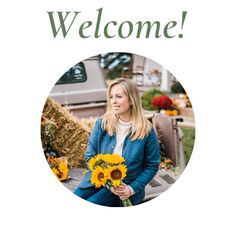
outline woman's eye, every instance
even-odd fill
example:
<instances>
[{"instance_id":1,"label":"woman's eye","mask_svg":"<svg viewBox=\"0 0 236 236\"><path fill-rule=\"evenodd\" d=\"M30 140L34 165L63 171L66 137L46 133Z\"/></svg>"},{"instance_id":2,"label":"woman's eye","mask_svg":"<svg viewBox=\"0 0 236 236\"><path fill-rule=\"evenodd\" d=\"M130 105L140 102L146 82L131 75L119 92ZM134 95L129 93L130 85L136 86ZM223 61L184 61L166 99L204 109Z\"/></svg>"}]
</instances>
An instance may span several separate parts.
<instances>
[{"instance_id":1,"label":"woman's eye","mask_svg":"<svg viewBox=\"0 0 236 236\"><path fill-rule=\"evenodd\" d=\"M119 99L123 97L120 95L115 95L115 96L111 96L108 98L113 99L115 97L115 98L119 98Z\"/></svg>"}]
</instances>

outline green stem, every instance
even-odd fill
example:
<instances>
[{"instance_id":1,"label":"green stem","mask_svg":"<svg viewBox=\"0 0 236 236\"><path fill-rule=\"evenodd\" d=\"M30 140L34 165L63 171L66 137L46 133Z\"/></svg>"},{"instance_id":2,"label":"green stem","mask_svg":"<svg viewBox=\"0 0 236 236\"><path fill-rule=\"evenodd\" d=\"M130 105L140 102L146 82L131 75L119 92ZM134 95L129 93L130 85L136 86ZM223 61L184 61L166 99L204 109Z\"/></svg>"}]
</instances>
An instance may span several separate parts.
<instances>
[{"instance_id":1,"label":"green stem","mask_svg":"<svg viewBox=\"0 0 236 236\"><path fill-rule=\"evenodd\" d=\"M128 207L133 205L132 204L129 198L125 200L122 200L122 203L124 207Z\"/></svg>"}]
</instances>

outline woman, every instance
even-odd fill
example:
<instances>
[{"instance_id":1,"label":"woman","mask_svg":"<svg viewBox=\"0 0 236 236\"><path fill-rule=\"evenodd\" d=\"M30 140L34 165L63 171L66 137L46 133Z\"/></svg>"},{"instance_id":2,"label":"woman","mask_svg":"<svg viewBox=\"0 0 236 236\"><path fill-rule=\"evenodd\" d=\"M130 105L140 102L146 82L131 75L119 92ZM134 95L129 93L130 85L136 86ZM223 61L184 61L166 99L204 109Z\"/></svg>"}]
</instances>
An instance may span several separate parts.
<instances>
[{"instance_id":1,"label":"woman","mask_svg":"<svg viewBox=\"0 0 236 236\"><path fill-rule=\"evenodd\" d=\"M74 193L82 198L99 205L108 206L121 206L120 200L130 199L133 205L139 204L143 199L145 195L145 187L157 172L160 161L160 154L158 142L155 132L150 123L146 118L142 110L141 101L137 87L132 80L119 79L110 84L107 93L107 111L102 118L98 119L93 130L88 142L86 154L86 163L92 157L98 154L114 153L119 154L125 158L125 164L128 168L127 175L123 181L124 183L118 187L109 189L105 187L97 188L90 182L91 172L89 171Z\"/></svg>"}]
</instances>

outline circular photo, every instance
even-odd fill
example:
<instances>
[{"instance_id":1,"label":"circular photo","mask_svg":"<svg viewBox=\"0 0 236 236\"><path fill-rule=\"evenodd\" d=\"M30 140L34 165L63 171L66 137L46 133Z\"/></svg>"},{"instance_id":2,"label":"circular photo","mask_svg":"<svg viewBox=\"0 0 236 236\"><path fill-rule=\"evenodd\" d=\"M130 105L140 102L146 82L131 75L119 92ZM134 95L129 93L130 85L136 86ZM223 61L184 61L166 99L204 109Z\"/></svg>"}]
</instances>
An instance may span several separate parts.
<instances>
[{"instance_id":1,"label":"circular photo","mask_svg":"<svg viewBox=\"0 0 236 236\"><path fill-rule=\"evenodd\" d=\"M112 52L91 57L74 65L60 77L50 92L44 105L41 120L41 140L46 162L55 176L63 185L80 198L91 203L111 207L125 207L138 205L154 199L174 184L186 167L190 159L194 144L195 136L195 123L193 109L187 93L182 85L173 74L161 65L146 57L129 53Z\"/></svg>"}]
</instances>

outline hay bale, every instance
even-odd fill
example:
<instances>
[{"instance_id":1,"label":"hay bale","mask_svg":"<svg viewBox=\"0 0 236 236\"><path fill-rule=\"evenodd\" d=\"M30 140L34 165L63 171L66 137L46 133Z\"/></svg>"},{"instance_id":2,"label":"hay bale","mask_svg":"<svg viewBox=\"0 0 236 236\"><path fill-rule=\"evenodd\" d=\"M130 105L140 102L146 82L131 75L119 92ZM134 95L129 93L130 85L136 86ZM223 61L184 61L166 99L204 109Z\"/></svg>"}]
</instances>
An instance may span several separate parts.
<instances>
[{"instance_id":1,"label":"hay bale","mask_svg":"<svg viewBox=\"0 0 236 236\"><path fill-rule=\"evenodd\" d=\"M91 117L89 118L80 118L79 119L78 118L79 122L83 128L89 132L89 134L91 133L94 126L95 126L95 121L96 123L97 118Z\"/></svg>"},{"instance_id":2,"label":"hay bale","mask_svg":"<svg viewBox=\"0 0 236 236\"><path fill-rule=\"evenodd\" d=\"M43 111L43 116L48 119L53 121L57 124L55 129L53 129L51 141L51 145L53 149L60 153L61 156L65 156L68 158L68 162L70 167L84 167L85 159L84 157L86 149L88 139L90 131L86 127L82 126L77 118L70 114L70 113L66 108L55 102L52 99L48 98L45 104ZM43 148L45 148L47 144L47 138L44 131L45 131L43 126L41 126L41 137Z\"/></svg>"}]
</instances>

